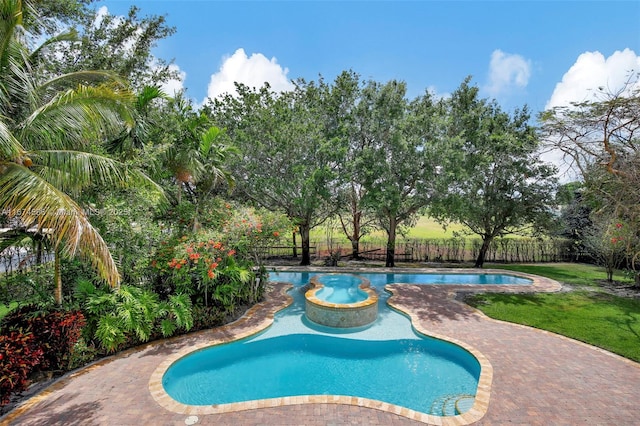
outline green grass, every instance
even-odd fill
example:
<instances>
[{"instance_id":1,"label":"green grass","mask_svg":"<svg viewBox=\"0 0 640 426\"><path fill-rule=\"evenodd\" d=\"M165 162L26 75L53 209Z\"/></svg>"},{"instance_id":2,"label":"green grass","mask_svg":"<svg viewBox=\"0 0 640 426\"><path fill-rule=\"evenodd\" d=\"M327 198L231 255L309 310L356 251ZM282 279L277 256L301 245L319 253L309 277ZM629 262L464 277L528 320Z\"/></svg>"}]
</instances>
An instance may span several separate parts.
<instances>
[{"instance_id":1,"label":"green grass","mask_svg":"<svg viewBox=\"0 0 640 426\"><path fill-rule=\"evenodd\" d=\"M424 239L429 239L452 238L455 232L463 231L463 226L459 224L452 224L448 226L446 230L438 223L434 220L426 216L421 216L417 224L408 231L407 238ZM321 226L311 230L310 238L314 241L326 241L326 231L325 227ZM379 230L363 237L363 241L369 240L386 239L386 235L384 231ZM334 240L346 243L348 241L341 229L336 229L333 234Z\"/></svg>"},{"instance_id":2,"label":"green grass","mask_svg":"<svg viewBox=\"0 0 640 426\"><path fill-rule=\"evenodd\" d=\"M595 287L598 281L606 279L606 272L604 268L586 264L572 263L551 263L549 264L486 264L487 267L510 270L538 275L550 278L570 285L579 286ZM624 282L632 283L632 281L621 272L614 273L614 280Z\"/></svg>"},{"instance_id":3,"label":"green grass","mask_svg":"<svg viewBox=\"0 0 640 426\"><path fill-rule=\"evenodd\" d=\"M560 264L551 265L504 265L503 269L515 270L544 276L574 285L584 286L584 289L570 292L531 294L481 294L471 297L468 302L492 318L530 326L550 331L594 345L636 361L640 363L640 300L616 296L600 291L593 291L597 280L605 278L604 270L590 265Z\"/></svg>"}]
</instances>

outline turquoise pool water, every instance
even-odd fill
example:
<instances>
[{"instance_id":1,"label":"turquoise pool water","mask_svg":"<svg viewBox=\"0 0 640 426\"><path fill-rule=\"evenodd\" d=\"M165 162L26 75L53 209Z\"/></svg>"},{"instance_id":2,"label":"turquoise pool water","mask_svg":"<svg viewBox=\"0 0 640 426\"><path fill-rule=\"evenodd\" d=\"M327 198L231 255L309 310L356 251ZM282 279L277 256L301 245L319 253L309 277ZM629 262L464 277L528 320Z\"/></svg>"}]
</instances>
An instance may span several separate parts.
<instances>
[{"instance_id":1,"label":"turquoise pool water","mask_svg":"<svg viewBox=\"0 0 640 426\"><path fill-rule=\"evenodd\" d=\"M389 296L382 288L392 276L395 283L398 276L418 282L417 274L364 274L378 294L380 299L378 318L370 325L361 328L339 329L321 326L306 319L304 298L305 286L314 273L302 272L271 273L270 280L291 282L294 286L290 293L294 300L292 305L276 314L273 325L257 335L232 343L210 347L179 359L165 373L162 380L165 391L176 401L190 405L208 405L300 395L340 395L362 397L386 402L428 414L446 415L442 401L450 401L462 396L476 394L480 370L479 362L469 352L454 344L417 334L407 317L388 307L386 302ZM493 277L490 282L511 283L517 277L506 276ZM429 280L442 280L442 274L429 274ZM530 284L529 280L520 279L519 284ZM475 280L470 273L465 279L469 281Z\"/></svg>"},{"instance_id":2,"label":"turquoise pool water","mask_svg":"<svg viewBox=\"0 0 640 426\"><path fill-rule=\"evenodd\" d=\"M507 274L493 274L451 273L447 274L439 273L352 273L356 276L361 276L369 280L372 287L383 288L385 284L398 283L425 285L435 284L440 285L457 285L461 284L466 285L532 285L532 280L525 278ZM310 278L315 275L322 274L322 272L273 272L269 274L270 280L277 281L284 281L296 283L301 282L308 282Z\"/></svg>"},{"instance_id":3,"label":"turquoise pool water","mask_svg":"<svg viewBox=\"0 0 640 426\"><path fill-rule=\"evenodd\" d=\"M318 281L324 286L314 294L320 299L330 303L345 304L361 302L368 298L368 294L358 287L362 284L362 280L353 274L330 274L318 276Z\"/></svg>"}]
</instances>

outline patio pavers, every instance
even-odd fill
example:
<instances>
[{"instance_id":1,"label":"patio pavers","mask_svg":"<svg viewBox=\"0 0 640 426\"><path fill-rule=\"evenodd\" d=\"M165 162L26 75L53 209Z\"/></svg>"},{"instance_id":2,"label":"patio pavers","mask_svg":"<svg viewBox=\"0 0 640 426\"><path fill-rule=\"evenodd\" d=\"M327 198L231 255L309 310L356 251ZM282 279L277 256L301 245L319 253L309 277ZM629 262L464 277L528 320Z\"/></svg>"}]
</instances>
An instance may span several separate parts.
<instances>
[{"instance_id":1,"label":"patio pavers","mask_svg":"<svg viewBox=\"0 0 640 426\"><path fill-rule=\"evenodd\" d=\"M409 314L420 331L462 342L483 354L494 369L487 413L475 424L572 425L579 424L624 425L637 423L640 412L636 400L640 387L640 364L576 341L543 331L493 320L453 298L457 290L471 291L469 286L439 286L391 285L392 296L390 303ZM158 404L149 391L150 378L162 362L178 353L216 341L226 341L252 332L268 323L274 312L289 303L287 297L282 295L286 284L274 284L269 290L266 302L254 308L240 320L227 326L149 344L101 361L80 371L66 376L1 419L0 424L23 425L185 425L191 413L175 413ZM404 425L423 424L398 415L374 409L349 405L329 404L301 404L248 410L222 414L197 414L199 425ZM557 283L541 279L538 288L542 290L557 290ZM522 291L522 288L499 287L499 291Z\"/></svg>"}]
</instances>

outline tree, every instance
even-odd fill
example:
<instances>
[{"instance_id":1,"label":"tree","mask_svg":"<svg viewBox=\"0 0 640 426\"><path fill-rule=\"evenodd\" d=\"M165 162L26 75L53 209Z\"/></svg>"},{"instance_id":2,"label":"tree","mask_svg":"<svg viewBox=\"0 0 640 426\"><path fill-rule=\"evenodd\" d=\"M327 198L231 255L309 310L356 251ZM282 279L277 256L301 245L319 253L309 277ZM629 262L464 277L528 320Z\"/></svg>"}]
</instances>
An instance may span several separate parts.
<instances>
[{"instance_id":1,"label":"tree","mask_svg":"<svg viewBox=\"0 0 640 426\"><path fill-rule=\"evenodd\" d=\"M130 125L131 94L122 80L111 73L98 71L80 71L43 79L33 72L32 61L33 54L27 47L22 30L25 14L34 19L35 10L30 2L17 2L2 0L0 4L0 86L4 88L0 93L0 209L26 229L35 228L37 232L50 237L56 253L56 299L59 304L62 299L59 261L61 256L72 256L78 252L91 261L101 277L114 287L119 285L120 277L115 263L103 239L91 224L85 211L74 199L82 189L94 184L124 185L132 181L149 182L144 175L100 154L98 146L107 135L120 132L123 126ZM54 43L45 40L44 46L49 49ZM42 49L35 49L37 56ZM98 82L89 86L88 81Z\"/></svg>"},{"instance_id":2,"label":"tree","mask_svg":"<svg viewBox=\"0 0 640 426\"><path fill-rule=\"evenodd\" d=\"M584 252L584 242L585 234L592 225L592 221L590 217L593 208L584 195L585 191L582 182L573 182L558 186L556 197L556 201L560 209L560 215L558 218L558 228L557 235L570 241L571 245L569 248L571 256L577 261Z\"/></svg>"},{"instance_id":3,"label":"tree","mask_svg":"<svg viewBox=\"0 0 640 426\"><path fill-rule=\"evenodd\" d=\"M344 71L336 79L332 86L324 85L327 95L324 100L322 109L326 138L336 145L346 147L345 160L338 163L337 180L333 188L334 202L337 208L336 213L341 229L351 243L351 256L354 260L360 258L359 244L361 239L375 227L376 219L370 208L365 205L364 200L367 190L358 179L358 158L367 144L370 124L367 120L369 116L367 108L358 108L363 88L361 84L359 75L351 71Z\"/></svg>"},{"instance_id":4,"label":"tree","mask_svg":"<svg viewBox=\"0 0 640 426\"><path fill-rule=\"evenodd\" d=\"M211 109L217 124L227 129L228 135L241 154L228 166L236 180L236 191L251 202L271 210L284 212L299 229L302 242L302 265L310 265L310 229L324 222L333 212L330 202L329 183L334 181L335 168L342 152L340 147L332 145L323 137L322 124L318 118L319 99L322 94L316 84L299 81L292 92L274 93L267 84L258 90L237 84L238 97L229 96L212 101Z\"/></svg>"},{"instance_id":5,"label":"tree","mask_svg":"<svg viewBox=\"0 0 640 426\"><path fill-rule=\"evenodd\" d=\"M428 92L409 103L406 99L406 86L405 82L391 81L385 84L369 82L363 90L358 107L366 130L362 134L362 150L356 165L357 175L366 192L362 202L371 209L379 222L379 226L387 232L386 259L386 267L393 267L395 260L395 246L398 227L404 224L411 225L417 218L418 212L430 202L435 187L434 178L436 174L438 157L434 155L438 135L437 131L439 112L437 104Z\"/></svg>"},{"instance_id":6,"label":"tree","mask_svg":"<svg viewBox=\"0 0 640 426\"><path fill-rule=\"evenodd\" d=\"M612 282L614 272L621 267L625 260L626 254L626 247L628 242L625 233L625 225L609 217L603 217L599 215L594 215L594 221L590 227L584 230L583 244L585 248L595 260L597 264L605 268L608 282Z\"/></svg>"},{"instance_id":7,"label":"tree","mask_svg":"<svg viewBox=\"0 0 640 426\"><path fill-rule=\"evenodd\" d=\"M177 70L172 63L152 55L151 51L158 41L166 38L175 33L175 28L168 26L164 16L139 17L139 7L132 6L126 16L116 16L109 14L100 14L96 11L89 11L85 8L82 13L76 10L60 8L51 12L59 16L67 17L71 24L76 24L73 32L81 35L65 42L58 47L54 53L49 51L43 64L46 71L55 75L89 69L110 70L124 78L138 91L147 86L157 86L170 80L178 78ZM68 0L55 0L56 3L64 3Z\"/></svg>"},{"instance_id":8,"label":"tree","mask_svg":"<svg viewBox=\"0 0 640 426\"><path fill-rule=\"evenodd\" d=\"M431 213L442 222L453 221L461 223L482 238L482 245L475 262L475 267L482 267L492 241L499 236L544 228L550 220L556 185L555 168L541 162L537 154L539 142L534 128L528 124L529 116L527 109L517 110L511 116L501 110L495 102L489 102L478 97L478 88L470 86L468 78L452 95L448 103L448 116L449 120L447 133L448 155L442 157L442 174L447 191L438 191L432 204Z\"/></svg>"},{"instance_id":9,"label":"tree","mask_svg":"<svg viewBox=\"0 0 640 426\"><path fill-rule=\"evenodd\" d=\"M582 176L588 196L601 200L600 209L610 212L610 215L627 224L635 238L640 238L640 146L637 141L640 130L640 76L633 73L620 89L613 91L603 88L598 88L594 100L554 108L540 114L541 136L548 146L560 150ZM640 253L635 244L631 244L627 254L632 268L635 272L636 285L640 285L640 272L636 266Z\"/></svg>"}]
</instances>

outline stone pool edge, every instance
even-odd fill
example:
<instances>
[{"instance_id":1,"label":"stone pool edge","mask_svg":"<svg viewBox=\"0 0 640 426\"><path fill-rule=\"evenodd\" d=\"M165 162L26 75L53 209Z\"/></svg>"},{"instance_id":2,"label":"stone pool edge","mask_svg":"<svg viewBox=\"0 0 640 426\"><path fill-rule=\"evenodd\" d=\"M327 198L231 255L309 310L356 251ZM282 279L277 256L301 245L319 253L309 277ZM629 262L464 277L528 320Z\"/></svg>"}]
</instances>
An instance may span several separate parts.
<instances>
[{"instance_id":1,"label":"stone pool edge","mask_svg":"<svg viewBox=\"0 0 640 426\"><path fill-rule=\"evenodd\" d=\"M282 303L277 305L256 324L243 330L243 325L252 323L251 319L263 308L265 302L256 305L237 321L222 327L229 329L229 333L224 337L211 340L183 349L168 357L154 370L149 381L149 390L154 400L162 407L172 412L189 415L221 414L255 409L317 403L351 405L380 410L432 425L467 425L478 421L485 415L488 409L493 375L493 368L487 358L477 350L464 342L447 336L434 334L422 326L417 315L413 315L410 308L404 308L400 305L389 303L391 307L404 313L409 317L415 330L424 335L456 344L471 353L480 363L481 371L474 403L470 410L462 414L454 416L437 416L420 412L385 402L358 397L335 395L313 395L282 397L234 403L197 406L179 403L170 397L163 389L162 378L169 367L182 357L218 344L228 343L254 335L264 330L271 325L277 312L289 306L293 300L286 292L292 287L291 284L282 287L280 292L285 298ZM499 274L512 275L532 279L532 285L475 285L480 290L532 291L551 292L560 290L561 286L558 282L539 276L518 272L488 269L474 272L480 274ZM428 268L428 272L419 270L423 273L470 273L468 268ZM371 272L370 268L322 268L327 272ZM381 268L375 272L409 272L418 273L419 269ZM317 271L317 269L299 267L279 267L273 269L279 271ZM393 292L393 283L387 291ZM472 284L461 287L475 287Z\"/></svg>"}]
</instances>

